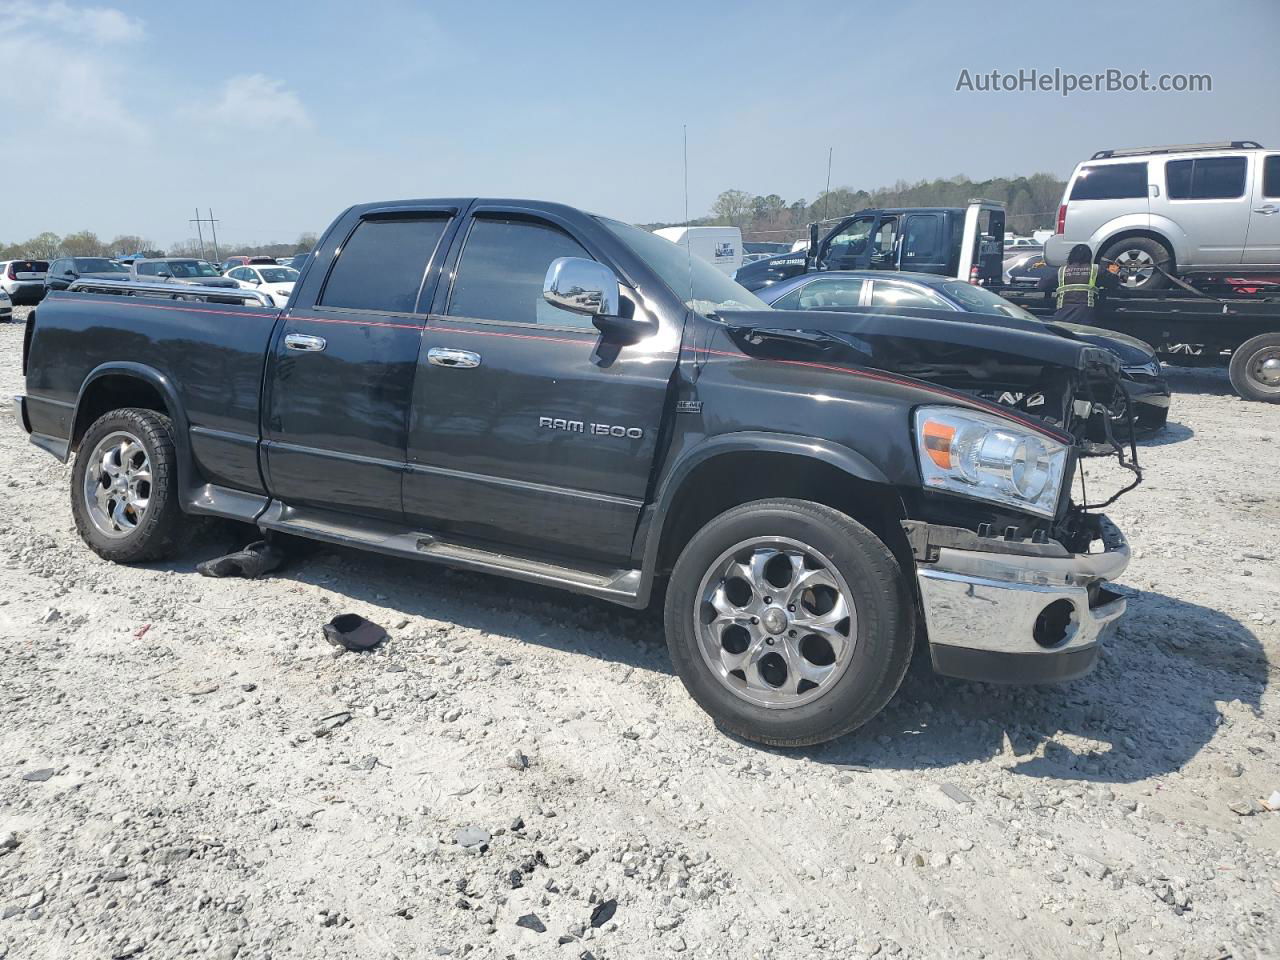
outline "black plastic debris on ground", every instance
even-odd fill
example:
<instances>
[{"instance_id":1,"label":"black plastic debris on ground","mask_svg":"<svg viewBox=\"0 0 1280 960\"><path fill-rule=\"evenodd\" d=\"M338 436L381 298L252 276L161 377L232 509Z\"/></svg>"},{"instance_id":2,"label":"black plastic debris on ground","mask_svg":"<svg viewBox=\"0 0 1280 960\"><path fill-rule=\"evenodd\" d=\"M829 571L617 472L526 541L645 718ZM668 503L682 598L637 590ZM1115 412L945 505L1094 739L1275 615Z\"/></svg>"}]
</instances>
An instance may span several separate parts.
<instances>
[{"instance_id":1,"label":"black plastic debris on ground","mask_svg":"<svg viewBox=\"0 0 1280 960\"><path fill-rule=\"evenodd\" d=\"M347 613L335 616L323 629L326 640L333 645L355 652L370 650L386 640L388 636L384 628L356 614Z\"/></svg>"},{"instance_id":2,"label":"black plastic debris on ground","mask_svg":"<svg viewBox=\"0 0 1280 960\"><path fill-rule=\"evenodd\" d=\"M616 899L609 899L596 905L591 914L590 921L591 927L598 928L602 926L610 920L616 912L618 904Z\"/></svg>"},{"instance_id":3,"label":"black plastic debris on ground","mask_svg":"<svg viewBox=\"0 0 1280 960\"><path fill-rule=\"evenodd\" d=\"M516 925L522 927L529 929L537 933L544 933L547 929L545 925L536 914L531 913L522 916L516 920Z\"/></svg>"},{"instance_id":4,"label":"black plastic debris on ground","mask_svg":"<svg viewBox=\"0 0 1280 960\"><path fill-rule=\"evenodd\" d=\"M250 543L241 550L197 564L197 572L204 576L220 578L227 577L239 577L253 579L279 568L284 560L284 553L278 548L264 540Z\"/></svg>"}]
</instances>

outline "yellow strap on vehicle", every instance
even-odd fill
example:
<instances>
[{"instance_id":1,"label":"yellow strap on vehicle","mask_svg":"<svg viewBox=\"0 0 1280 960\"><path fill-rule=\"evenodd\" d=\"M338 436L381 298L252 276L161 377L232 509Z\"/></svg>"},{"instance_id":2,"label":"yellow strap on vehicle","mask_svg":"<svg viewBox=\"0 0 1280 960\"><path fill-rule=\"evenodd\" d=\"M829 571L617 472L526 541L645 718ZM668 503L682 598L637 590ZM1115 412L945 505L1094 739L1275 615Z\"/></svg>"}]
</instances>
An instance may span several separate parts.
<instances>
[{"instance_id":1,"label":"yellow strap on vehicle","mask_svg":"<svg viewBox=\"0 0 1280 960\"><path fill-rule=\"evenodd\" d=\"M1092 264L1088 283L1079 283L1069 284L1065 283L1067 266L1060 267L1059 273L1056 302L1058 310L1063 307L1065 294L1075 292L1082 292L1086 294L1087 306L1091 308L1095 306L1096 293L1098 289L1097 284L1097 264Z\"/></svg>"}]
</instances>

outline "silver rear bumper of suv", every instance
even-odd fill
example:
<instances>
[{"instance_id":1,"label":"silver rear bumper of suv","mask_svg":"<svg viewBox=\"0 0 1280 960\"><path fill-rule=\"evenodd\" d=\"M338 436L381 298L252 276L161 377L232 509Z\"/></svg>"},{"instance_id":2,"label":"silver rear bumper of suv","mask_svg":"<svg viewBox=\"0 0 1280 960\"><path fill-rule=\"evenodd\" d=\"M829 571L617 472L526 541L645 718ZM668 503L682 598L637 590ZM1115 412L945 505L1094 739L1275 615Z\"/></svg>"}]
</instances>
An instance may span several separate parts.
<instances>
[{"instance_id":1,"label":"silver rear bumper of suv","mask_svg":"<svg viewBox=\"0 0 1280 960\"><path fill-rule=\"evenodd\" d=\"M934 669L945 675L983 681L1032 683L1068 680L1086 674L1096 665L1107 628L1125 612L1126 599L1106 587L1106 581L1122 574L1130 559L1129 547L1121 531L1104 517L1096 518L1102 551L1078 555L1027 544L1025 553L1017 553L1017 545L1001 542L1001 552L942 545L929 551L928 559L917 563L917 575Z\"/></svg>"}]
</instances>

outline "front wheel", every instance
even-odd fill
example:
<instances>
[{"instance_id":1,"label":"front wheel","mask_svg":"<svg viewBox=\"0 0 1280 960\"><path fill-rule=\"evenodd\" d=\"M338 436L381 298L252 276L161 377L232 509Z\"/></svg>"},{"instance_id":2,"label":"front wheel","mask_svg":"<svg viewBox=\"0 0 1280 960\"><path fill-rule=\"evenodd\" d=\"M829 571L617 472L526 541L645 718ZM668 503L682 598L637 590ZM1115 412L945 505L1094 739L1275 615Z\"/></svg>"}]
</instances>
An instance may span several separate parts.
<instances>
[{"instance_id":1,"label":"front wheel","mask_svg":"<svg viewBox=\"0 0 1280 960\"><path fill-rule=\"evenodd\" d=\"M171 419L153 410L126 408L109 412L93 423L83 437L72 473L71 492L73 514L78 532L89 547L103 559L128 563L162 559L173 553L181 523L181 512L178 504L176 458Z\"/></svg>"},{"instance_id":2,"label":"front wheel","mask_svg":"<svg viewBox=\"0 0 1280 960\"><path fill-rule=\"evenodd\" d=\"M847 515L820 504L796 499L748 502L717 517L695 534L677 560L667 592L665 622L668 644L677 673L694 699L727 731L752 740L777 746L799 746L827 741L857 728L879 712L896 692L910 660L914 631L914 602L908 583L895 557L877 536Z\"/></svg>"},{"instance_id":3,"label":"front wheel","mask_svg":"<svg viewBox=\"0 0 1280 960\"><path fill-rule=\"evenodd\" d=\"M1233 351L1230 362L1229 373L1231 383L1238 395L1247 400L1280 403L1280 334L1272 333L1257 336L1249 340Z\"/></svg>"}]
</instances>

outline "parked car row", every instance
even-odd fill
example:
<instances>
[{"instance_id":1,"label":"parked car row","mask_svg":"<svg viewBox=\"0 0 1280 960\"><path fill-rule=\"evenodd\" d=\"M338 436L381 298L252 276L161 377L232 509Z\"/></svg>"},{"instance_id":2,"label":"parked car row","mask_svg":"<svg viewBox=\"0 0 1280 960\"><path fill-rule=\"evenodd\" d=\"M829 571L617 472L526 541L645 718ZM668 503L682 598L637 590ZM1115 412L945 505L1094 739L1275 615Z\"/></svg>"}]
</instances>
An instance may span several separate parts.
<instances>
[{"instance_id":1,"label":"parked car row","mask_svg":"<svg viewBox=\"0 0 1280 960\"><path fill-rule=\"evenodd\" d=\"M52 261L36 260L0 261L0 320L10 320L12 304L27 305L38 303L50 290L65 290L78 280L131 281L181 284L258 290L269 297L268 306L283 306L288 300L299 272L288 264L296 263L300 268L307 255L285 258L288 263L267 257L236 256L224 261L220 267L202 259L187 257L150 258L64 257Z\"/></svg>"}]
</instances>

